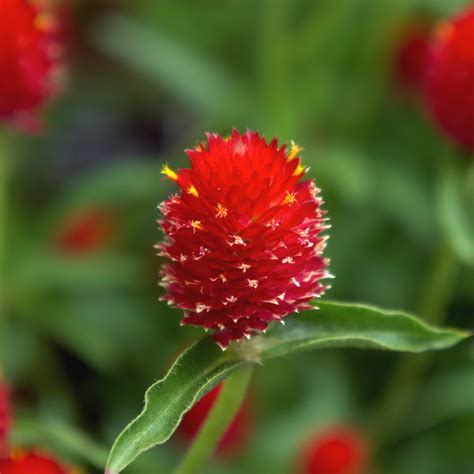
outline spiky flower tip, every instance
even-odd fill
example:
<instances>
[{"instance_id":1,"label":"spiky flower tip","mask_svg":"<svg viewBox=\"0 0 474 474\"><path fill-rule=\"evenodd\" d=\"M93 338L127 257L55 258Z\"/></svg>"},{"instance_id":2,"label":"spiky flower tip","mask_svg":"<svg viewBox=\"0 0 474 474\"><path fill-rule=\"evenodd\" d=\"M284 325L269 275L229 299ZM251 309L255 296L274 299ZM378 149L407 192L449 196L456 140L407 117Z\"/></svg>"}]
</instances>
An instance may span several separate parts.
<instances>
[{"instance_id":1,"label":"spiky flower tip","mask_svg":"<svg viewBox=\"0 0 474 474\"><path fill-rule=\"evenodd\" d=\"M245 443L248 438L252 423L250 404L250 399L247 397L237 413L222 436L217 447L216 454L223 456L231 455L239 450ZM210 411L216 402L223 385L221 382L220 384L203 396L184 416L179 426L177 433L183 440L190 441L196 436L207 417Z\"/></svg>"},{"instance_id":2,"label":"spiky flower tip","mask_svg":"<svg viewBox=\"0 0 474 474\"><path fill-rule=\"evenodd\" d=\"M50 1L42 0L1 0L0 29L0 119L8 121L30 132L36 132L40 126L36 114L39 107L50 97L55 94L58 84L58 73L61 69L64 45L60 37L59 19Z\"/></svg>"},{"instance_id":3,"label":"spiky flower tip","mask_svg":"<svg viewBox=\"0 0 474 474\"><path fill-rule=\"evenodd\" d=\"M11 411L9 391L8 387L0 381L0 456L5 452L6 448L6 440L11 424Z\"/></svg>"},{"instance_id":4,"label":"spiky flower tip","mask_svg":"<svg viewBox=\"0 0 474 474\"><path fill-rule=\"evenodd\" d=\"M3 474L79 474L79 471L73 469L69 469L63 466L50 456L46 454L38 452L14 451L8 458L0 459L0 473Z\"/></svg>"},{"instance_id":5,"label":"spiky flower tip","mask_svg":"<svg viewBox=\"0 0 474 474\"><path fill-rule=\"evenodd\" d=\"M474 8L471 7L452 20L439 25L431 49L427 63L425 90L425 100L429 111L438 127L452 139L459 147L468 151L474 151Z\"/></svg>"},{"instance_id":6,"label":"spiky flower tip","mask_svg":"<svg viewBox=\"0 0 474 474\"><path fill-rule=\"evenodd\" d=\"M258 133L249 131L244 134L234 130L229 138L223 138L216 134L207 134L208 143L186 151L192 166L175 172L165 165L163 173L182 188L180 194L172 196L159 206L164 217L160 224L167 238L159 247L161 255L169 257L173 261L162 268L162 284L167 292L163 299L186 312L181 324L191 324L213 331L213 339L224 350L232 340L248 338L257 331L265 331L271 321L282 321L288 314L309 308L308 302L324 293L327 287L320 282L327 275L328 260L322 257L327 238L320 233L327 229L319 191L312 180L301 181L306 172L298 156L301 149L293 144L288 151L285 145L279 147L275 138L268 144Z\"/></svg>"},{"instance_id":7,"label":"spiky flower tip","mask_svg":"<svg viewBox=\"0 0 474 474\"><path fill-rule=\"evenodd\" d=\"M334 426L315 434L306 444L300 463L301 467L298 472L302 474L361 474L365 473L367 469L368 453L368 445L364 436L356 429L350 426Z\"/></svg>"}]
</instances>

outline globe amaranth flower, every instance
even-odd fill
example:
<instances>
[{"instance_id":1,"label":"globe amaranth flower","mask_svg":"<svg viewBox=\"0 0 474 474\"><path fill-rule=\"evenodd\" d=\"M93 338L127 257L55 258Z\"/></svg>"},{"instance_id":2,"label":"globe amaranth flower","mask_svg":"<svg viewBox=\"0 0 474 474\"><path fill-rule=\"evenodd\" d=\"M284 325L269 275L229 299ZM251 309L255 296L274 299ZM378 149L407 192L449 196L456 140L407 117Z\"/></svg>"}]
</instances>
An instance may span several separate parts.
<instances>
[{"instance_id":1,"label":"globe amaranth flower","mask_svg":"<svg viewBox=\"0 0 474 474\"><path fill-rule=\"evenodd\" d=\"M365 473L367 469L368 453L368 445L364 436L356 429L352 427L340 426L337 426L328 428L321 432L316 433L306 444L300 460L299 459L300 468L298 472L302 474L361 474Z\"/></svg>"},{"instance_id":2,"label":"globe amaranth flower","mask_svg":"<svg viewBox=\"0 0 474 474\"><path fill-rule=\"evenodd\" d=\"M56 248L64 254L73 255L83 255L91 253L104 247L111 238L115 227L115 219L111 212L104 209L95 208L97 209L87 209L72 215L69 219L64 222L59 230L55 240Z\"/></svg>"},{"instance_id":3,"label":"globe amaranth flower","mask_svg":"<svg viewBox=\"0 0 474 474\"><path fill-rule=\"evenodd\" d=\"M279 147L275 139L268 144L258 133L249 131L243 134L235 130L228 139L209 133L207 148L203 143L187 153L192 166L175 172L165 165L163 173L180 186L181 192L159 205L163 216L161 226L167 238L164 243L158 246L162 254L173 261L164 267L162 284L166 290L164 298L169 303L186 311L181 324L192 324L213 331L213 338L224 350L232 339L249 338L256 330L265 331L271 321L280 321L290 313L309 308L308 302L324 293L326 287L320 280L327 276L328 261L322 255L327 239L320 234L326 227L319 192L312 180L301 181L306 172L297 156L300 150L295 144L288 152L286 146Z\"/></svg>"},{"instance_id":4,"label":"globe amaranth flower","mask_svg":"<svg viewBox=\"0 0 474 474\"><path fill-rule=\"evenodd\" d=\"M452 139L460 148L470 151L474 151L474 7L462 13L451 21L443 23L439 26L431 47L427 64L425 88L425 100L428 109L438 127Z\"/></svg>"},{"instance_id":5,"label":"globe amaranth flower","mask_svg":"<svg viewBox=\"0 0 474 474\"><path fill-rule=\"evenodd\" d=\"M216 454L222 456L231 455L240 449L245 444L251 430L252 420L251 413L250 400L248 396L222 436L217 447ZM223 384L221 383L201 398L184 416L178 428L177 433L183 440L191 441L198 432L216 401L222 388Z\"/></svg>"},{"instance_id":6,"label":"globe amaranth flower","mask_svg":"<svg viewBox=\"0 0 474 474\"><path fill-rule=\"evenodd\" d=\"M58 85L58 73L61 69L63 51L64 47L60 39L58 19L53 6L44 0L1 0L0 29L0 119L8 121L29 131L35 131L40 126L35 114L41 105L57 91Z\"/></svg>"},{"instance_id":7,"label":"globe amaranth flower","mask_svg":"<svg viewBox=\"0 0 474 474\"><path fill-rule=\"evenodd\" d=\"M67 468L62 465L53 458L45 453L20 451L14 451L8 458L0 459L0 473L3 474L79 474L79 471Z\"/></svg>"},{"instance_id":8,"label":"globe amaranth flower","mask_svg":"<svg viewBox=\"0 0 474 474\"><path fill-rule=\"evenodd\" d=\"M6 440L11 424L11 408L10 403L9 388L5 384L0 381L0 456L5 452L6 448Z\"/></svg>"}]
</instances>

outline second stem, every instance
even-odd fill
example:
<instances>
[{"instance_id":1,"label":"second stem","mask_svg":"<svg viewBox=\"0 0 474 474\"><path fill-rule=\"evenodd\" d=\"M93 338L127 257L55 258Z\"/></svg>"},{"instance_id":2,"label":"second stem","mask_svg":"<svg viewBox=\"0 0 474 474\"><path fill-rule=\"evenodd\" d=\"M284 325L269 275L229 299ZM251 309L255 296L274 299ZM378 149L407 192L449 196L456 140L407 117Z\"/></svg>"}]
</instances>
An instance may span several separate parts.
<instances>
[{"instance_id":1,"label":"second stem","mask_svg":"<svg viewBox=\"0 0 474 474\"><path fill-rule=\"evenodd\" d=\"M210 458L223 434L231 422L240 407L245 395L251 376L253 368L251 366L240 370L232 375L225 383L223 388L217 400L181 463L174 472L174 474L197 474L208 458Z\"/></svg>"}]
</instances>

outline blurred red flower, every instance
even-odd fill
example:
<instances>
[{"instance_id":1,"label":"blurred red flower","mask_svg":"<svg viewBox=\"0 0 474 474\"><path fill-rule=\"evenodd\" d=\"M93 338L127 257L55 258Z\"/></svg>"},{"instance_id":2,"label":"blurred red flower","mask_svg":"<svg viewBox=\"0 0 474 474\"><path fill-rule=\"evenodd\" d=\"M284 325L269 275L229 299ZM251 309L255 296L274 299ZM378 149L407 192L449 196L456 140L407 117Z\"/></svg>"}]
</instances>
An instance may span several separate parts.
<instances>
[{"instance_id":1,"label":"blurred red flower","mask_svg":"<svg viewBox=\"0 0 474 474\"><path fill-rule=\"evenodd\" d=\"M67 221L63 225L56 237L56 247L65 254L76 255L84 255L98 250L104 247L111 237L114 230L114 220L112 215L106 211L97 209L88 209L78 214L74 215Z\"/></svg>"},{"instance_id":2,"label":"blurred red flower","mask_svg":"<svg viewBox=\"0 0 474 474\"><path fill-rule=\"evenodd\" d=\"M394 71L395 79L404 89L421 90L425 75L426 63L430 42L430 34L429 30L426 26L418 25L414 25L404 31L399 39L395 54Z\"/></svg>"},{"instance_id":3,"label":"blurred red flower","mask_svg":"<svg viewBox=\"0 0 474 474\"><path fill-rule=\"evenodd\" d=\"M328 260L322 256L326 240L320 233L327 228L324 221L319 192L312 180L299 181L306 174L297 155L301 149L294 144L289 153L284 145L280 149L275 138L269 145L258 133L249 131L241 135L236 129L228 139L209 133L207 149L203 144L187 152L192 166L176 173L165 165L163 173L180 186L181 192L161 204L160 209L164 216L161 226L167 238L164 244L158 245L162 255L173 261L162 270L167 302L186 311L181 324L191 324L213 330L213 338L224 349L230 341L249 337L257 330L265 330L271 321L279 321L289 314L309 307L308 302L323 293L327 287L320 282L327 276Z\"/></svg>"},{"instance_id":4,"label":"blurred red flower","mask_svg":"<svg viewBox=\"0 0 474 474\"><path fill-rule=\"evenodd\" d=\"M319 432L307 442L303 452L300 470L301 474L363 474L367 470L368 447L365 439L359 431L352 427L333 427L322 432Z\"/></svg>"},{"instance_id":5,"label":"blurred red flower","mask_svg":"<svg viewBox=\"0 0 474 474\"><path fill-rule=\"evenodd\" d=\"M471 7L452 20L441 24L438 28L436 36L431 47L427 63L425 98L428 109L439 128L445 133L460 147L469 151L474 151L474 8Z\"/></svg>"},{"instance_id":6,"label":"blurred red flower","mask_svg":"<svg viewBox=\"0 0 474 474\"><path fill-rule=\"evenodd\" d=\"M0 474L73 474L73 471L61 466L57 461L45 454L37 452L29 452L15 451L7 459L0 459Z\"/></svg>"},{"instance_id":7,"label":"blurred red flower","mask_svg":"<svg viewBox=\"0 0 474 474\"><path fill-rule=\"evenodd\" d=\"M36 114L41 105L49 98L55 94L58 88L58 74L61 69L64 44L61 40L59 20L51 3L44 1L12 0L0 0L1 11L0 20L0 119L8 121L30 132L38 131L39 123Z\"/></svg>"},{"instance_id":8,"label":"blurred red flower","mask_svg":"<svg viewBox=\"0 0 474 474\"><path fill-rule=\"evenodd\" d=\"M11 409L10 402L9 389L4 383L0 382L0 456L6 451L6 440L11 424Z\"/></svg>"},{"instance_id":9,"label":"blurred red flower","mask_svg":"<svg viewBox=\"0 0 474 474\"><path fill-rule=\"evenodd\" d=\"M248 437L251 427L251 414L249 397L246 399L223 435L219 443L216 451L218 455L228 455L236 452L245 442ZM217 399L223 385L222 382L201 398L184 416L178 428L177 434L183 439L188 441L192 440L199 430Z\"/></svg>"}]
</instances>

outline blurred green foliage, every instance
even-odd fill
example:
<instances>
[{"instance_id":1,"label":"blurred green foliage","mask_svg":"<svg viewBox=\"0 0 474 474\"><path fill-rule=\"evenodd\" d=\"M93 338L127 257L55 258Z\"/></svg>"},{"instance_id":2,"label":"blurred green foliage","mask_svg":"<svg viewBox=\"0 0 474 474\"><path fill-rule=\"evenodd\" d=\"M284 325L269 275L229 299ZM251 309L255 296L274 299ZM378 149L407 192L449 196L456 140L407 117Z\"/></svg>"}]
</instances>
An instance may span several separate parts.
<instances>
[{"instance_id":1,"label":"blurred green foliage","mask_svg":"<svg viewBox=\"0 0 474 474\"><path fill-rule=\"evenodd\" d=\"M46 132L42 137L8 137L1 149L10 153L13 174L9 184L8 269L0 349L7 376L14 389L18 421L13 438L18 444L42 444L93 472L99 472L111 442L140 406L145 388L161 376L174 357L201 332L179 326L180 313L157 300L160 260L152 247L159 239L157 206L173 189L159 174L164 161L178 168L186 163L183 150L203 139L205 130L228 134L233 127L257 129L265 135L304 145L303 161L322 190L332 227L328 250L335 279L330 298L357 301L415 311L431 260L443 239L447 239L458 257L447 314L448 324L471 329L474 301L472 160L468 184L461 190L460 159L430 124L417 96L400 89L393 79L392 64L400 32L421 17L431 22L457 11L468 1L420 0L226 0L135 0L131 2L89 0L73 3L76 23L69 86L45 116ZM292 474L303 441L326 424L354 423L363 431L398 359L396 355L327 350L267 363L254 379L254 424L251 438L238 456L213 462L206 473ZM419 383L415 402L396 437L381 447L374 438L376 472L387 474L468 474L474 470L474 405L472 391L474 346L470 341L449 352L436 355ZM113 236L101 249L88 255L63 255L53 243L65 219L92 207L108 210L118 222ZM182 445L173 442L151 451L125 472L139 474L168 471L182 453Z\"/></svg>"}]
</instances>

